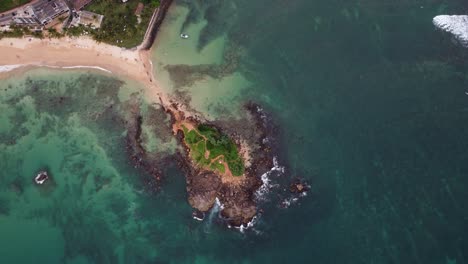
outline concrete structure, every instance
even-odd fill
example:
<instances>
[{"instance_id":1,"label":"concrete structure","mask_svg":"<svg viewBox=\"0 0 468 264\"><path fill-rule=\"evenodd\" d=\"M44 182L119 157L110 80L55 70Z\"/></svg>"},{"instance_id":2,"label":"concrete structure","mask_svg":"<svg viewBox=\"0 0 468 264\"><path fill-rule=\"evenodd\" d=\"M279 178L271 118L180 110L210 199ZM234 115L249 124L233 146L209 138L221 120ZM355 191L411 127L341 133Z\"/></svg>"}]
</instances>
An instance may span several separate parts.
<instances>
[{"instance_id":1,"label":"concrete structure","mask_svg":"<svg viewBox=\"0 0 468 264\"><path fill-rule=\"evenodd\" d=\"M83 25L86 26L90 26L93 28L100 28L101 25L104 18L104 16L102 15L87 11L79 11L73 13L73 19L70 25L73 26Z\"/></svg>"},{"instance_id":2,"label":"concrete structure","mask_svg":"<svg viewBox=\"0 0 468 264\"><path fill-rule=\"evenodd\" d=\"M65 1L63 0L52 0L54 1L46 0L42 0L32 4L32 5L34 12L35 17L38 19L41 24L45 25L50 22L57 17L65 13L70 11Z\"/></svg>"},{"instance_id":3,"label":"concrete structure","mask_svg":"<svg viewBox=\"0 0 468 264\"><path fill-rule=\"evenodd\" d=\"M21 26L34 27L36 28L47 24L57 17L70 11L65 0L36 0L27 5L22 6L11 11L0 14L0 27L8 27L14 24Z\"/></svg>"},{"instance_id":4,"label":"concrete structure","mask_svg":"<svg viewBox=\"0 0 468 264\"><path fill-rule=\"evenodd\" d=\"M79 10L80 10L90 3L93 0L73 0L71 1L72 3L72 7L73 9L78 11Z\"/></svg>"},{"instance_id":5,"label":"concrete structure","mask_svg":"<svg viewBox=\"0 0 468 264\"><path fill-rule=\"evenodd\" d=\"M26 6L24 6L16 9L12 14L12 24L18 25L21 26L36 27L41 25L39 21L37 20L35 16L33 7L30 5Z\"/></svg>"}]
</instances>

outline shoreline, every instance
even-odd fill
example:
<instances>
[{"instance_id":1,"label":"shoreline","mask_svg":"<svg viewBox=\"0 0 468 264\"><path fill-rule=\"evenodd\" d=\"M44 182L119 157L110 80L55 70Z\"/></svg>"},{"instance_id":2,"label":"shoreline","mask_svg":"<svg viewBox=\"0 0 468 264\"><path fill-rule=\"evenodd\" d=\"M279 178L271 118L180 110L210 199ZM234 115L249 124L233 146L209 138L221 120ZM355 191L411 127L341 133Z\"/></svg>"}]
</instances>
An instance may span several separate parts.
<instances>
[{"instance_id":1,"label":"shoreline","mask_svg":"<svg viewBox=\"0 0 468 264\"><path fill-rule=\"evenodd\" d=\"M123 76L137 80L144 84L152 83L153 74L146 69L149 59L145 51L133 50L127 50L114 46L97 42L88 37L84 37L74 38L66 37L59 39L15 38L8 38L0 39L0 67L10 67L10 71L0 71L0 78L6 78L20 68L27 67L77 68L82 68L103 69L118 76Z\"/></svg>"},{"instance_id":2,"label":"shoreline","mask_svg":"<svg viewBox=\"0 0 468 264\"><path fill-rule=\"evenodd\" d=\"M170 107L173 101L159 88L157 81L154 76L153 67L150 54L151 50L136 49L130 50L107 44L97 42L89 37L66 37L58 39L16 38L8 38L0 39L0 80L8 78L15 75L22 74L34 68L51 68L61 70L87 69L111 75L117 78L128 79L136 81L141 84L147 97L148 101L158 103L167 107Z\"/></svg>"}]
</instances>

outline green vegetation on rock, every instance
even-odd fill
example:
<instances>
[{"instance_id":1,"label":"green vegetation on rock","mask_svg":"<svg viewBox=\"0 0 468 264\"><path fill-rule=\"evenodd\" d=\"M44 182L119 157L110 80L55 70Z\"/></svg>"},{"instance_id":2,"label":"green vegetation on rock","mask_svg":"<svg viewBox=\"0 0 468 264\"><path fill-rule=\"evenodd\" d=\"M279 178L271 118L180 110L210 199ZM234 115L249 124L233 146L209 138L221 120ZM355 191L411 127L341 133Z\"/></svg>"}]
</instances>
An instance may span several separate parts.
<instances>
[{"instance_id":1,"label":"green vegetation on rock","mask_svg":"<svg viewBox=\"0 0 468 264\"><path fill-rule=\"evenodd\" d=\"M209 125L201 124L195 129L190 130L183 126L184 139L190 150L190 156L195 162L197 164L203 167L207 167L214 171L217 171L221 173L225 173L224 161L226 162L230 170L234 176L240 176L244 173L245 169L244 163L239 154L239 152L235 142L226 135L221 133L215 128Z\"/></svg>"}]
</instances>

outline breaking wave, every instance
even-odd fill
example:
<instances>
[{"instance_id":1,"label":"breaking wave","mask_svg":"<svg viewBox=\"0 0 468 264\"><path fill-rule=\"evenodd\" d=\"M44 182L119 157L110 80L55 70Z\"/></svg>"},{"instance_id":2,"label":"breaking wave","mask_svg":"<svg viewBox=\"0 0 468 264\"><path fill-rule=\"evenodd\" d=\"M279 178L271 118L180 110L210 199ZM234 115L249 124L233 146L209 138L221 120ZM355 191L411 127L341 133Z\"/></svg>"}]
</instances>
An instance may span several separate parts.
<instances>
[{"instance_id":1,"label":"breaking wave","mask_svg":"<svg viewBox=\"0 0 468 264\"><path fill-rule=\"evenodd\" d=\"M261 176L262 184L258 190L256 191L255 196L258 201L267 201L268 199L268 195L272 189L279 186L279 184L273 184L271 179L271 175L278 173L283 174L285 170L285 166L280 166L277 157L273 157L273 167L267 172L262 175Z\"/></svg>"},{"instance_id":2,"label":"breaking wave","mask_svg":"<svg viewBox=\"0 0 468 264\"><path fill-rule=\"evenodd\" d=\"M215 201L215 203L209 213L208 218L205 225L204 231L208 233L211 226L214 218L215 216L219 218L221 218L220 213L224 207L224 206L216 196ZM202 221L203 219L199 220Z\"/></svg>"},{"instance_id":3,"label":"breaking wave","mask_svg":"<svg viewBox=\"0 0 468 264\"><path fill-rule=\"evenodd\" d=\"M0 72L8 72L13 70L24 66L25 65L0 65Z\"/></svg>"},{"instance_id":4,"label":"breaking wave","mask_svg":"<svg viewBox=\"0 0 468 264\"><path fill-rule=\"evenodd\" d=\"M74 66L55 66L38 64L38 65L33 64L29 65L24 64L19 64L15 65L0 65L0 73L3 72L7 72L12 71L19 68L27 66L34 66L51 68L58 69L92 69L101 71L112 74L112 72L104 68L96 66L84 66L80 65Z\"/></svg>"}]
</instances>

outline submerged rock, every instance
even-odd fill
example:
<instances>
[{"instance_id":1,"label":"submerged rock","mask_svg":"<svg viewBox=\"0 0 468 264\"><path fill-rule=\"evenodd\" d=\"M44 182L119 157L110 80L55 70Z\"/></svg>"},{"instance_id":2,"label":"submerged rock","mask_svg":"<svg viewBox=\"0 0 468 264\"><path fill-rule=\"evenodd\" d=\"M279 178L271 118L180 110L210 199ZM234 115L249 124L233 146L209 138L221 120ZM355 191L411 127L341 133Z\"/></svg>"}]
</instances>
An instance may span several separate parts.
<instances>
[{"instance_id":1,"label":"submerged rock","mask_svg":"<svg viewBox=\"0 0 468 264\"><path fill-rule=\"evenodd\" d=\"M433 24L438 28L453 35L456 40L464 47L468 47L468 15L440 15L433 18Z\"/></svg>"},{"instance_id":2,"label":"submerged rock","mask_svg":"<svg viewBox=\"0 0 468 264\"><path fill-rule=\"evenodd\" d=\"M49 178L49 176L47 172L48 171L40 171L36 176L34 179L35 183L39 185L41 185L45 183L45 180L46 182Z\"/></svg>"}]
</instances>

